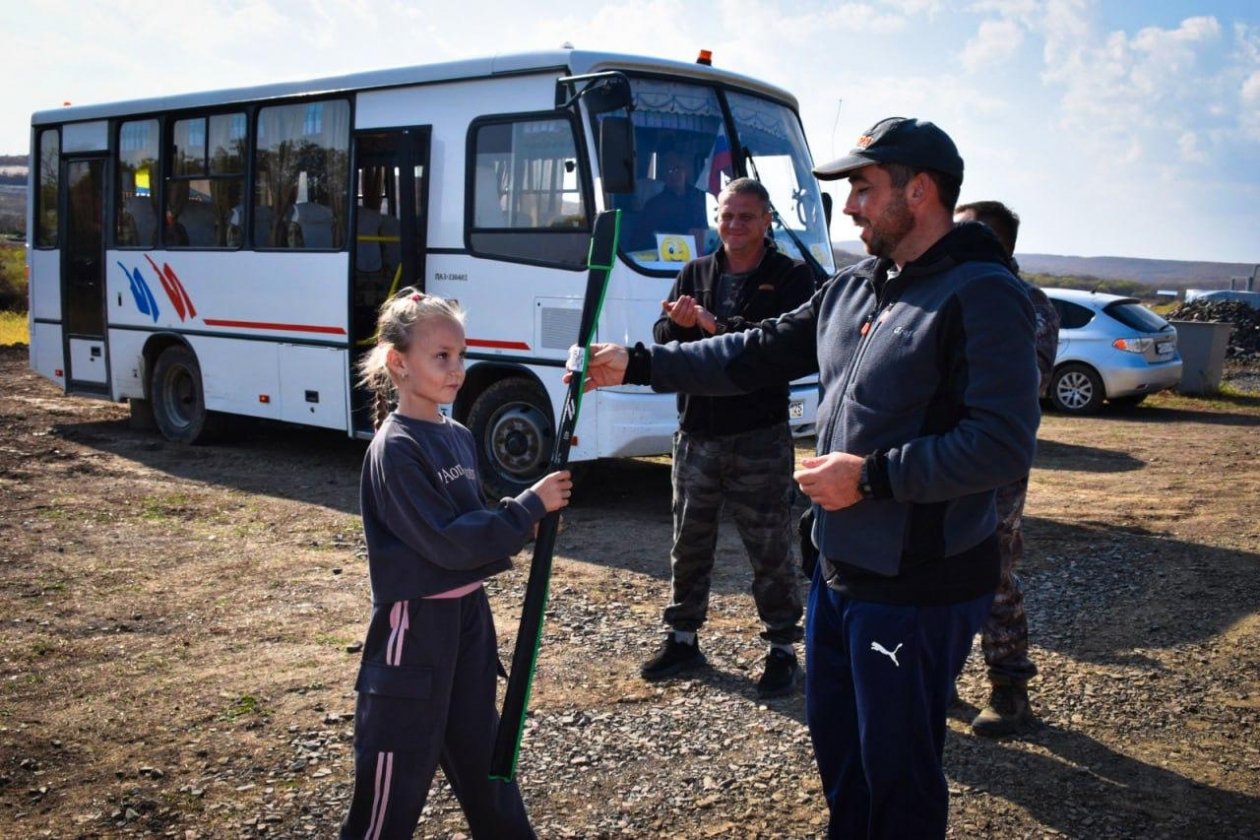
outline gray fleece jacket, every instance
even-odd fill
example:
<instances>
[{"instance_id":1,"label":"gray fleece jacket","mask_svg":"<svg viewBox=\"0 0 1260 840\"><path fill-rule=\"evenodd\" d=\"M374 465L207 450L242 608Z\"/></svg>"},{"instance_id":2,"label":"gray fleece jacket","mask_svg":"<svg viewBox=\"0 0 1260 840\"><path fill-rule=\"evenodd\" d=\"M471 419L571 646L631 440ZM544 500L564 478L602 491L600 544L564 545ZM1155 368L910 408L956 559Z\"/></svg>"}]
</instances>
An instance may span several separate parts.
<instances>
[{"instance_id":1,"label":"gray fleece jacket","mask_svg":"<svg viewBox=\"0 0 1260 840\"><path fill-rule=\"evenodd\" d=\"M957 603L994 591L999 571L993 489L1028 474L1033 458L1039 415L1033 313L1028 296L1010 271L1000 246L983 224L959 225L892 279L889 260L870 258L835 275L808 303L753 330L685 344L656 345L633 360L626 381L648 380L655 390L717 395L737 393L819 372L818 453L846 452L867 458L874 497L837 512L818 511L813 537L822 558L822 573L830 586L861 600L920 605Z\"/></svg>"}]
</instances>

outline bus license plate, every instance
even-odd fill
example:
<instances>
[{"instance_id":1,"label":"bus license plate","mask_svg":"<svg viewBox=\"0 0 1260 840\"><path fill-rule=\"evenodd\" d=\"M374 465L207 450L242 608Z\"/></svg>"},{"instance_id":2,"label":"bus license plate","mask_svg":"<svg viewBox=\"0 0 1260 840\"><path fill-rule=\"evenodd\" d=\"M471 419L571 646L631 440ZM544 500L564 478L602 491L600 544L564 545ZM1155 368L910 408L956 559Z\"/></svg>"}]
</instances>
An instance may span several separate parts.
<instances>
[{"instance_id":1,"label":"bus license plate","mask_svg":"<svg viewBox=\"0 0 1260 840\"><path fill-rule=\"evenodd\" d=\"M789 419L801 419L804 415L804 400L791 400L789 407Z\"/></svg>"},{"instance_id":2,"label":"bus license plate","mask_svg":"<svg viewBox=\"0 0 1260 840\"><path fill-rule=\"evenodd\" d=\"M1156 351L1159 356L1166 356L1171 355L1174 351L1174 345L1170 342L1159 342L1156 346Z\"/></svg>"}]
</instances>

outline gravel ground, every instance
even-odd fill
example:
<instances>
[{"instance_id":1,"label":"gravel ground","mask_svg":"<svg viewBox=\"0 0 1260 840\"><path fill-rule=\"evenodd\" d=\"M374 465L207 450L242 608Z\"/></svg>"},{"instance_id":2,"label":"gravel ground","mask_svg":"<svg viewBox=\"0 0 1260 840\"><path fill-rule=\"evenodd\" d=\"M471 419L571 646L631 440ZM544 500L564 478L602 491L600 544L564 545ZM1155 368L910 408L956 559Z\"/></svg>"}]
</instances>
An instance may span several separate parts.
<instances>
[{"instance_id":1,"label":"gravel ground","mask_svg":"<svg viewBox=\"0 0 1260 840\"><path fill-rule=\"evenodd\" d=\"M367 587L355 498L360 445L323 433L270 428L234 447L182 449L127 429L125 407L60 397L13 358L0 355L0 838L332 838L349 796L355 643L366 621ZM966 726L987 696L982 661L975 650L958 685L962 702L950 715L945 754L952 838L1255 838L1260 818L1260 532L1254 509L1260 494L1260 399L1195 400L1158 394L1137 409L1087 418L1045 417L1030 498L1024 577L1038 679L1032 688L1040 726L1019 738L980 740ZM709 623L701 640L712 667L688 679L647 685L636 670L657 646L669 539L668 468L660 462L615 461L589 468L560 534L549 614L518 776L541 838L805 838L822 836L825 816L799 694L764 703L752 690L761 662L746 563L732 527L723 527ZM504 659L509 660L529 558L522 555L514 571L489 583ZM467 828L446 784L437 781L417 837L463 838Z\"/></svg>"}]
</instances>

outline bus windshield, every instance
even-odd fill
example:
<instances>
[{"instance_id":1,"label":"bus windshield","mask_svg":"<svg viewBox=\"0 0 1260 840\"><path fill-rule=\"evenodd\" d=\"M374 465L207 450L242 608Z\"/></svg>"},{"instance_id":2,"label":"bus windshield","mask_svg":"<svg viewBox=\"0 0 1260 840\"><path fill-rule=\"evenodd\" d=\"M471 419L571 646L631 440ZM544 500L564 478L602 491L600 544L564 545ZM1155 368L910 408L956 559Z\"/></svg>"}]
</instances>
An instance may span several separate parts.
<instances>
[{"instance_id":1,"label":"bus windshield","mask_svg":"<svg viewBox=\"0 0 1260 840\"><path fill-rule=\"evenodd\" d=\"M800 245L807 249L829 275L834 269L819 188L814 177L799 119L788 106L765 98L693 82L631 77L634 107L630 115L635 129L636 173L634 194L607 195L607 206L623 209L622 251L632 264L649 273L675 273L683 262L714 251L720 243L715 224L717 196L728 181L743 175L759 178L768 191L781 224L771 229L779 249L792 257L802 259Z\"/></svg>"}]
</instances>

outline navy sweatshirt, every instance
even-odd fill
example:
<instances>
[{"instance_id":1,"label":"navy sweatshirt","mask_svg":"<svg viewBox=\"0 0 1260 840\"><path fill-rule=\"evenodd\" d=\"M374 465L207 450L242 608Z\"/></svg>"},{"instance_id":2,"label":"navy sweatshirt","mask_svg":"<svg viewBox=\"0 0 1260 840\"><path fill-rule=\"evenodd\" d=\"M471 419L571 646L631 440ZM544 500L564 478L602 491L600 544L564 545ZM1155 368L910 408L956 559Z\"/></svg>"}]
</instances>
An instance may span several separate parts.
<instances>
[{"instance_id":1,"label":"navy sweatshirt","mask_svg":"<svg viewBox=\"0 0 1260 840\"><path fill-rule=\"evenodd\" d=\"M465 427L447 417L440 423L418 420L391 413L381 425L368 448L362 469L360 499L374 603L379 604L438 594L485 578L510 568L510 558L532 537L533 526L547 514L542 500L531 489L488 510L480 493L473 436Z\"/></svg>"},{"instance_id":2,"label":"navy sweatshirt","mask_svg":"<svg viewBox=\"0 0 1260 840\"><path fill-rule=\"evenodd\" d=\"M981 224L959 225L890 280L888 260L870 258L837 274L805 305L755 329L696 342L653 346L648 364L632 363L626 382L648 379L655 390L717 395L738 393L819 371L822 393L818 417L818 453L845 452L869 458L875 497L836 512L818 511L814 534L828 585L855 598L888 603L925 605L965 602L995 589L999 570L993 489L1026 476L1031 466L1040 416L1032 307L995 238Z\"/></svg>"}]
</instances>

